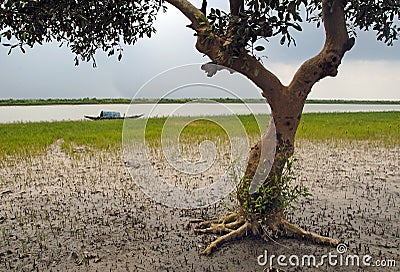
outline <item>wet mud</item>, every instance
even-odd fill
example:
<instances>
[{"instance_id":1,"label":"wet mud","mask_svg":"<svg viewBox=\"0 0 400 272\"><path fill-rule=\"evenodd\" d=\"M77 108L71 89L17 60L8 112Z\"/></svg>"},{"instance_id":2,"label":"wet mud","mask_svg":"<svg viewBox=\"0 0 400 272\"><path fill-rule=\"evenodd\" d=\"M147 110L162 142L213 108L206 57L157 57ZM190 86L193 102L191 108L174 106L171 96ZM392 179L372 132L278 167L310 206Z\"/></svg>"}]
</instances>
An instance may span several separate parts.
<instances>
[{"instance_id":1,"label":"wet mud","mask_svg":"<svg viewBox=\"0 0 400 272\"><path fill-rule=\"evenodd\" d=\"M216 235L196 235L193 231L194 225L188 223L193 218L213 219L235 209L234 197L228 195L223 201L205 208L188 210L166 207L156 203L142 192L131 178L119 151L93 151L84 147L76 148L72 154L65 153L58 142L51 146L46 155L32 158L10 158L0 164L0 271L220 271L268 271L272 254L272 266L283 271L399 271L400 263L400 195L399 148L382 146L360 142L298 142L296 152L296 183L301 183L309 187L312 196L295 204L296 209L288 211L288 219L307 230L339 239L347 246L339 254L336 248L322 245L290 235L267 242L250 235L239 240L222 245L212 256L206 257L199 254ZM320 263L323 255L337 255L336 266L326 260L320 267L301 265L303 255L312 255L316 257L316 264ZM377 260L396 260L396 267L374 267ZM357 255L360 259L360 265L351 265L351 259L346 266L347 255ZM363 265L362 257L371 255L370 266ZM283 261L286 266L278 264L278 255L287 256ZM206 179L213 175L207 172Z\"/></svg>"}]
</instances>

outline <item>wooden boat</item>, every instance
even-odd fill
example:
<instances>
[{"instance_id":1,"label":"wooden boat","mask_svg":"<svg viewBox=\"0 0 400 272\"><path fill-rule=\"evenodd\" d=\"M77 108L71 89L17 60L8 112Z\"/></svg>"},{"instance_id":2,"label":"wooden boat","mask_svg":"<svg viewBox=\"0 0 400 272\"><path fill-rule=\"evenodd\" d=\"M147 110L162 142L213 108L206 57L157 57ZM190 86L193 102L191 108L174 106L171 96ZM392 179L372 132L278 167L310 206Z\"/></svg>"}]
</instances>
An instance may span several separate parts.
<instances>
[{"instance_id":1,"label":"wooden boat","mask_svg":"<svg viewBox=\"0 0 400 272\"><path fill-rule=\"evenodd\" d=\"M129 116L120 116L122 115L118 112L106 111L101 111L99 116L92 116L84 115L85 118L92 120L105 120L124 119L133 119L142 117L145 114L141 114Z\"/></svg>"}]
</instances>

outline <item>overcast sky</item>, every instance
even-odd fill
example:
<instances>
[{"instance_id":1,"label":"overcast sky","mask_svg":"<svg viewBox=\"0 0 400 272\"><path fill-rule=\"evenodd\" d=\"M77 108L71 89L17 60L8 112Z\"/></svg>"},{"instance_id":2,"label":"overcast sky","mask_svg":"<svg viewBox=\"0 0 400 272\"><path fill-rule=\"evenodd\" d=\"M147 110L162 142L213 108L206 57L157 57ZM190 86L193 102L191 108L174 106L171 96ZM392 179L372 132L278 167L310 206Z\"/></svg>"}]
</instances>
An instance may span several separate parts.
<instances>
[{"instance_id":1,"label":"overcast sky","mask_svg":"<svg viewBox=\"0 0 400 272\"><path fill-rule=\"evenodd\" d=\"M173 8L169 8L168 12L160 15L156 23L157 33L150 39L142 39L136 45L125 47L122 61L118 62L115 56L108 59L104 53L99 53L96 58L98 67L93 69L91 63L81 63L79 67L74 66L74 56L67 47L59 48L56 43L37 46L23 54L17 49L8 56L6 48L0 46L0 99L16 98L44 98L121 97L132 98L141 86L158 74L175 67L189 64L209 62L208 58L197 52L194 47L195 39L192 30L184 26L189 22ZM336 78L327 78L316 84L310 96L316 99L390 99L400 100L400 42L389 48L382 43L377 42L373 33L360 33L352 50L346 54ZM288 84L295 71L303 61L319 52L322 46L324 37L322 30L307 26L301 33L296 33L297 47L282 47L277 40L271 40L265 53L269 57L263 61L264 65L277 74L284 83ZM250 94L243 93L244 98L257 96L254 92ZM207 92L196 94L202 97L210 96Z\"/></svg>"}]
</instances>

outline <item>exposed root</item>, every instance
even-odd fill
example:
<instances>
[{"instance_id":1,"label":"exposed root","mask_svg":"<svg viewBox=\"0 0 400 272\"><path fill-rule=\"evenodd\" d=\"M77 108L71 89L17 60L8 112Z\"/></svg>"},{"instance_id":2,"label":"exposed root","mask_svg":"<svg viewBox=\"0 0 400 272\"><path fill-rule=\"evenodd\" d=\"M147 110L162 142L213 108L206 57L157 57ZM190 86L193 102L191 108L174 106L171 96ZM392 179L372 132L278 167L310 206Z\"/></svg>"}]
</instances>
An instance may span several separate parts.
<instances>
[{"instance_id":1,"label":"exposed root","mask_svg":"<svg viewBox=\"0 0 400 272\"><path fill-rule=\"evenodd\" d=\"M194 229L194 233L210 233L222 235L208 245L206 249L201 254L206 255L210 255L213 251L215 249L223 243L229 241L239 238L251 231L250 232L260 236L265 240L266 236L273 240L267 232L278 233L278 229L283 229L313 240L319 243L335 246L339 244L339 240L323 236L307 231L296 225L288 221L284 218L283 213L280 212L271 217L267 222L261 223L256 221L252 222L247 221L244 217L237 213L231 213L224 217L214 220L201 222L198 227ZM201 220L195 219L190 221L193 223L199 223Z\"/></svg>"},{"instance_id":2,"label":"exposed root","mask_svg":"<svg viewBox=\"0 0 400 272\"><path fill-rule=\"evenodd\" d=\"M194 223L200 223L199 226L199 228L207 228L213 225L217 224L221 224L230 223L236 221L240 216L236 213L229 213L229 214L225 216L218 219L207 221L206 221L199 219L193 219L189 222Z\"/></svg>"},{"instance_id":3,"label":"exposed root","mask_svg":"<svg viewBox=\"0 0 400 272\"><path fill-rule=\"evenodd\" d=\"M246 221L243 217L236 213L231 213L226 216L219 219L208 221L202 222L198 227L194 229L195 233L205 233L224 234L209 244L205 250L200 254L206 255L210 255L214 249L223 243L232 240L239 238L246 234L251 228L251 223Z\"/></svg>"},{"instance_id":4,"label":"exposed root","mask_svg":"<svg viewBox=\"0 0 400 272\"><path fill-rule=\"evenodd\" d=\"M196 234L197 233L211 233L218 234L229 233L233 231L244 224L245 222L244 218L239 215L240 214L235 213L231 213L226 216L219 219L208 221L201 222L198 227L194 230Z\"/></svg>"},{"instance_id":5,"label":"exposed root","mask_svg":"<svg viewBox=\"0 0 400 272\"><path fill-rule=\"evenodd\" d=\"M231 230L226 234L217 238L217 239L210 243L207 247L201 254L206 255L210 255L214 249L218 247L221 244L228 241L239 238L246 234L251 227L251 225L249 222L245 222L242 226L235 230Z\"/></svg>"},{"instance_id":6,"label":"exposed root","mask_svg":"<svg viewBox=\"0 0 400 272\"><path fill-rule=\"evenodd\" d=\"M328 237L322 236L318 234L311 232L307 231L296 225L292 223L291 223L285 219L282 219L281 222L282 226L287 230L300 235L303 237L306 237L311 239L319 243L324 244L335 246L339 244L339 240Z\"/></svg>"}]
</instances>

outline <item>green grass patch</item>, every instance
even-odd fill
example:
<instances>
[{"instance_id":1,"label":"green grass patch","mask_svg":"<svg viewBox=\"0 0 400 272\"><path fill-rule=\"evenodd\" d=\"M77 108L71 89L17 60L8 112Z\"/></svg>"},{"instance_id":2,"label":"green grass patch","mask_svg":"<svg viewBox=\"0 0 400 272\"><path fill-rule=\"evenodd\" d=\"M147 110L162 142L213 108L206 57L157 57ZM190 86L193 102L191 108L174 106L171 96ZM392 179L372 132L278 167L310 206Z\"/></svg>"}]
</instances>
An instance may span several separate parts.
<instances>
[{"instance_id":1,"label":"green grass patch","mask_svg":"<svg viewBox=\"0 0 400 272\"><path fill-rule=\"evenodd\" d=\"M380 142L385 145L400 145L400 112L360 112L358 113L314 113L304 114L297 133L297 137L301 139L316 140L329 140L374 141Z\"/></svg>"},{"instance_id":2,"label":"green grass patch","mask_svg":"<svg viewBox=\"0 0 400 272\"><path fill-rule=\"evenodd\" d=\"M0 157L4 157L17 154L22 155L35 155L43 153L52 143L59 139L64 139L63 148L67 149L74 145L82 145L100 149L114 148L121 145L121 135L123 120L104 120L95 122L85 121L55 122L21 123L0 124Z\"/></svg>"},{"instance_id":3,"label":"green grass patch","mask_svg":"<svg viewBox=\"0 0 400 272\"><path fill-rule=\"evenodd\" d=\"M64 140L63 146L67 151L72 145L87 146L97 149L121 148L123 120L104 120L100 121L78 121L0 124L0 158L15 155L35 155L45 152L49 145L60 139ZM372 113L320 113L304 114L297 133L297 138L301 139L322 141L327 140L373 141L385 145L400 145L400 112L376 112ZM230 131L238 131L238 135L242 135L243 127L252 142L257 139L259 132L255 118L251 116L239 116L240 124L235 116L210 117L211 121L204 120L190 121L193 119L186 117L172 118L168 119L168 126L175 126L181 130L181 140L186 141L220 138L226 138ZM159 142L160 136L167 118L153 118L148 120L145 137L150 142ZM142 138L146 119L136 119L129 122L128 133L124 136ZM261 120L262 126L266 127L268 120L267 116L256 116ZM176 134L166 131L166 137L175 137Z\"/></svg>"},{"instance_id":4,"label":"green grass patch","mask_svg":"<svg viewBox=\"0 0 400 272\"><path fill-rule=\"evenodd\" d=\"M186 103L198 100L202 102L211 101L209 102L228 103L265 103L265 99L261 98L248 98L244 99L228 98L176 98L172 99L166 98L161 99L147 98L138 98L134 100L127 98L91 98L88 97L84 98L73 98L69 99L61 98L37 99L0 99L0 106L17 106L40 105L65 105L88 104L127 104L134 103L138 104L155 103ZM396 105L400 104L400 100L332 100L310 99L305 102L308 104L390 104Z\"/></svg>"},{"instance_id":5,"label":"green grass patch","mask_svg":"<svg viewBox=\"0 0 400 272\"><path fill-rule=\"evenodd\" d=\"M182 141L202 141L206 139L211 139L216 137L223 138L229 137L227 135L241 137L246 135L251 139L260 135L260 130L263 131L266 127L270 117L260 115L255 117L251 115L241 115L239 116L216 116L201 118L194 121L192 117L166 118L151 118L146 125L146 140L150 142L160 142L162 132L166 138L179 136ZM132 121L133 124L140 124Z\"/></svg>"}]
</instances>

